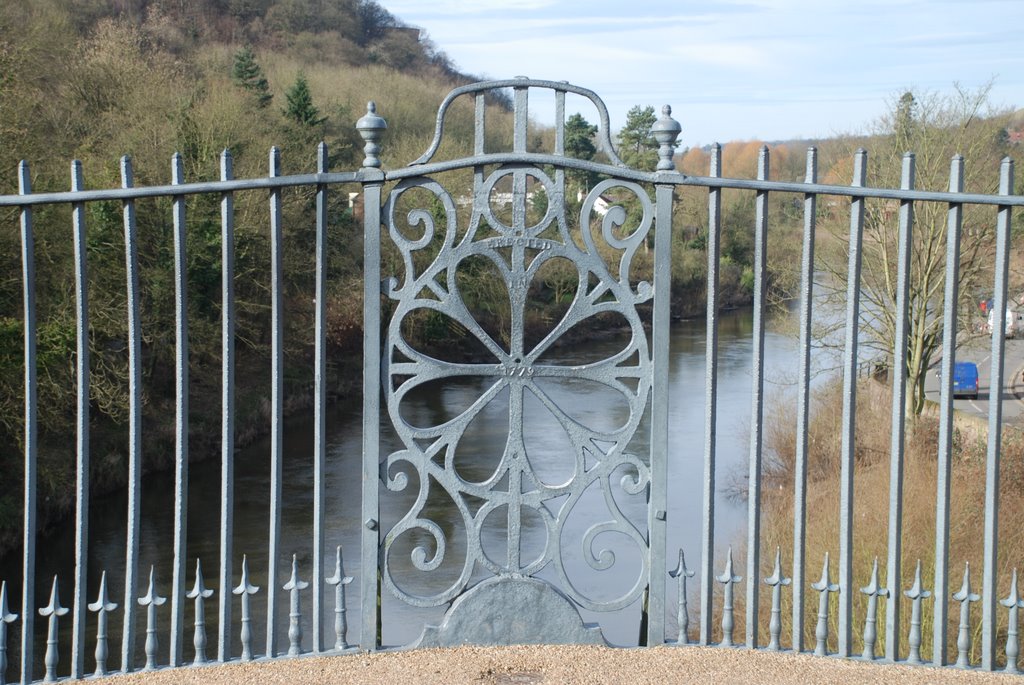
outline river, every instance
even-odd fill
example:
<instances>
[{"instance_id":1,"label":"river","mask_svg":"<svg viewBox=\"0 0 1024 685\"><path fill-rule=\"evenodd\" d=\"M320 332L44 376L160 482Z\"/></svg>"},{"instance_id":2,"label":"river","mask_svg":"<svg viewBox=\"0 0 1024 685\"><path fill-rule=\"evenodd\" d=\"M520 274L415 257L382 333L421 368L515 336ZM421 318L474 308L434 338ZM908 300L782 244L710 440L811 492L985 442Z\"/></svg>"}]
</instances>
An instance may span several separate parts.
<instances>
[{"instance_id":1,"label":"river","mask_svg":"<svg viewBox=\"0 0 1024 685\"><path fill-rule=\"evenodd\" d=\"M674 567L678 548L685 550L689 567L696 570L700 561L705 385L705 321L675 321L671 334L669 446L669 563ZM718 549L745 536L746 504L729 494L730 484L744 487L749 447L751 399L752 312L745 310L724 313L720 318L720 355L718 397L718 490L716 496L716 540ZM358 619L361 425L358 398L331 407L327 419L326 503L328 575L333 567L333 547L343 545L347 573L357 579L349 587L349 643L358 643ZM243 553L247 555L252 583L263 588L252 600L254 652L264 653L269 481L269 442L263 441L237 452L234 541L236 582ZM312 543L312 421L300 419L288 421L284 437L282 549L277 575L286 583L292 553L297 555L302 580L309 580ZM201 558L208 587L217 585L219 533L219 459L190 466L187 532L189 562L186 588L192 587L195 559ZM151 564L156 567L158 592L169 596L173 537L173 471L148 474L143 484L140 548L140 595ZM123 602L126 494L92 498L90 519L89 600L94 600L101 572L106 570L113 602ZM74 531L70 524L39 545L36 586L41 606L55 574L60 578L63 604L70 605ZM795 398L797 340L770 324L765 343L766 396ZM420 609L409 607L385 593L383 604L383 644L405 644L419 637L424 621L436 622L446 608ZM600 621L609 642L625 645L637 644L639 608L638 603L610 617L584 612L585 621ZM593 417L614 417L623 410L620 402L599 391L564 386L561 399ZM479 391L470 383L418 395L411 413L442 414ZM598 576L579 559L567 561L581 573L585 583L622 584L636 577L638 563L623 552L612 569ZM527 407L526 418L535 429L540 452L557 450L557 443L543 449L543 437L551 435L552 418ZM595 341L558 353L564 363L600 353L615 340ZM385 523L405 512L407 495L382 494L382 517ZM0 575L14 591L20 587L20 556L0 559ZM461 520L451 507L437 506L430 513L444 530L457 530ZM110 614L111 668L118 668L121 611ZM215 655L217 594L206 605L210 655ZM279 590L280 648L287 649L288 596ZM170 602L161 607L161 663L165 663ZM643 526L644 506L642 496L624 504L625 513ZM192 601L186 603L185 657L192 659ZM333 589L325 597L327 644L333 644ZM62 674L67 670L69 614L62 625ZM37 617L36 653L40 663L45 642L45 621ZM95 616L90 614L86 664L91 669ZM646 421L639 429L632 449L642 453L647 439ZM392 555L398 571L411 570L407 555ZM384 428L384 454L397 447L396 438ZM140 614L137 664L141 662L145 614ZM429 591L433 581L414 579L415 589ZM499 433L474 438L505 440L498 420ZM581 502L580 519L586 519L591 505ZM303 610L310 611L309 589L303 593ZM674 634L674 610L669 609L670 635ZM305 643L309 643L309 619L305 617ZM239 611L237 598L233 598L236 625ZM239 652L236 626L233 653ZM493 411L503 411L498 397ZM457 556L457 540L450 553ZM531 452L531 463L541 458Z\"/></svg>"}]
</instances>

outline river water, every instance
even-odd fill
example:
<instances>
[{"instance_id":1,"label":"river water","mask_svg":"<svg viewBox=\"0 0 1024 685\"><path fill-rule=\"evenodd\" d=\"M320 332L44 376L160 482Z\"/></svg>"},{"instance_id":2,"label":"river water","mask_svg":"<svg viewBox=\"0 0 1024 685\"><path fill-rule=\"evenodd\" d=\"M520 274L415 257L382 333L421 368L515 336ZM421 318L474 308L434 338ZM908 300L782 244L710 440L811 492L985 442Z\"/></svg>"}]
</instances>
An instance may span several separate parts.
<instances>
[{"instance_id":1,"label":"river water","mask_svg":"<svg viewBox=\"0 0 1024 685\"><path fill-rule=\"evenodd\" d=\"M678 548L684 549L690 569L699 568L704 434L705 357L705 321L675 321L671 334L669 446L669 562L674 569ZM746 478L751 407L752 312L743 310L724 313L720 318L718 409L718 490L716 496L716 540L719 550L745 536L746 503L729 494L731 484L742 489ZM355 577L348 596L349 643L358 643L361 421L358 398L329 408L325 509L328 575L332 572L335 545L343 545L347 574ZM234 522L235 582L245 553L253 584L262 588L253 600L253 649L259 655L265 651L265 591L269 510L269 444L265 440L237 452ZM312 421L289 420L284 437L282 541L278 572L281 585L288 580L292 553L298 556L300 579L309 580L312 551ZM191 589L196 558L201 559L208 586L215 588L219 561L219 459L190 466L187 532L189 562L186 587ZM149 474L143 483L139 591L143 595L150 565L155 566L159 593L169 596L172 564L173 518L173 472ZM125 493L93 498L91 505L88 600L94 601L101 571L106 571L113 602L123 603L126 498ZM796 398L797 341L770 324L765 343L767 397ZM70 605L74 533L71 525L38 545L37 594L42 598L58 575L65 605ZM414 609L384 593L383 610L383 644L405 644L418 638L425 621L435 623L446 608ZM635 580L640 565L624 548L610 570L599 574L588 567L579 553L565 562L597 596ZM600 391L569 387L552 389L553 396L599 422L622 414L623 405ZM583 612L586 621L600 622L609 642L625 645L637 644L640 610L637 602L612 616ZM416 396L412 415L442 416L480 391L470 383ZM530 460L543 470L544 454L557 455L558 442L551 442L553 418L527 406L526 418L537 441ZM436 583L450 578L442 567L435 578L418 579L406 553L391 555L397 572L412 574L407 587L420 592L437 591ZM430 514L445 531L454 531L449 557L457 558L460 516L442 503L431 507ZM409 495L384 493L382 499L383 530L407 510ZM557 353L568 364L603 352L617 341L604 339ZM287 651L288 593L278 590L279 650ZM18 593L20 557L0 559L0 576ZM108 667L118 668L121 611L110 614L111 655ZM622 500L623 512L643 529L645 513L643 495ZM205 606L211 657L216 655L216 608L218 593ZM580 502L575 512L582 521L608 511L592 498ZM328 587L325 602L326 645L333 645L333 589ZM161 663L165 663L170 601L161 608ZM186 601L185 657L192 658L192 601ZM633 450L642 454L647 440L646 420L634 438ZM90 614L86 665L91 670L95 616ZM45 647L45 621L37 617L37 660ZM140 611L137 665L141 664L146 612ZM61 654L68 655L70 614L62 627ZM233 597L234 655L240 653L237 635L238 599ZM384 455L397 447L396 438L384 427ZM473 436L482 440L505 440L498 420L499 434ZM308 589L301 598L305 612L312 606ZM674 610L669 609L669 635L674 635ZM552 457L550 475L558 477L557 459ZM492 411L504 411L499 396ZM305 643L309 643L309 621L307 615ZM530 546L528 519L525 548Z\"/></svg>"}]
</instances>

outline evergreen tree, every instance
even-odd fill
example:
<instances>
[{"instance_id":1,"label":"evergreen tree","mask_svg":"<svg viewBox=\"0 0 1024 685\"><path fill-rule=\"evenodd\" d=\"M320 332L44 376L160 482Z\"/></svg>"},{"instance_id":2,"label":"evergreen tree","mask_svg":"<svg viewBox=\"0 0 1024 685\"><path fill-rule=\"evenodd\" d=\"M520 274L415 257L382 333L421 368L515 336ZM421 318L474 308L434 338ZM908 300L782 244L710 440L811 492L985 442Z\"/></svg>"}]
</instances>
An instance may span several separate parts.
<instances>
[{"instance_id":1,"label":"evergreen tree","mask_svg":"<svg viewBox=\"0 0 1024 685\"><path fill-rule=\"evenodd\" d=\"M318 109L313 103L312 97L305 77L300 73L297 77L295 83L286 94L287 105L284 113L286 117L302 126L311 128L318 126L326 121L327 117L321 117Z\"/></svg>"},{"instance_id":2,"label":"evergreen tree","mask_svg":"<svg viewBox=\"0 0 1024 685\"><path fill-rule=\"evenodd\" d=\"M257 62L251 48L248 45L235 54L232 75L233 79L237 85L255 94L258 104L261 108L268 106L273 97L269 90L269 85L261 67Z\"/></svg>"},{"instance_id":3,"label":"evergreen tree","mask_svg":"<svg viewBox=\"0 0 1024 685\"><path fill-rule=\"evenodd\" d=\"M565 152L567 156L585 160L592 160L597 152L593 139L598 129L596 125L591 125L580 113L574 113L567 119L565 126ZM585 171L569 170L568 175L580 188L588 188L593 182L593 174Z\"/></svg>"},{"instance_id":4,"label":"evergreen tree","mask_svg":"<svg viewBox=\"0 0 1024 685\"><path fill-rule=\"evenodd\" d=\"M588 160L592 159L596 153L596 148L593 142L593 137L597 131L597 126L590 124L580 113L575 113L568 118L565 127L565 150L567 155L575 158Z\"/></svg>"},{"instance_id":5,"label":"evergreen tree","mask_svg":"<svg viewBox=\"0 0 1024 685\"><path fill-rule=\"evenodd\" d=\"M642 107L638 105L631 108L627 114L626 122L619 134L619 155L623 162L632 167L647 171L653 171L656 167L658 159L657 151L659 147L650 130L657 120L656 114L653 106Z\"/></svg>"}]
</instances>

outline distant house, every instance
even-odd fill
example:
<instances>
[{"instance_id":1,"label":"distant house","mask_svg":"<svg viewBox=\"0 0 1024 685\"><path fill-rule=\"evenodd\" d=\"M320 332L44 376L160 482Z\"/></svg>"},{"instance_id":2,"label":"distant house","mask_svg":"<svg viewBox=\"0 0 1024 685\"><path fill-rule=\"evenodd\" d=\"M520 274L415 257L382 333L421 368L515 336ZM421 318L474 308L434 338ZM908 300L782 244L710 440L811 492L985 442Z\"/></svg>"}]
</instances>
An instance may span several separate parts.
<instances>
[{"instance_id":1,"label":"distant house","mask_svg":"<svg viewBox=\"0 0 1024 685\"><path fill-rule=\"evenodd\" d=\"M612 201L608 198L600 194L596 199L592 210L600 216L605 216L608 212L612 205ZM583 202L586 196L582 189L577 192L577 202Z\"/></svg>"}]
</instances>

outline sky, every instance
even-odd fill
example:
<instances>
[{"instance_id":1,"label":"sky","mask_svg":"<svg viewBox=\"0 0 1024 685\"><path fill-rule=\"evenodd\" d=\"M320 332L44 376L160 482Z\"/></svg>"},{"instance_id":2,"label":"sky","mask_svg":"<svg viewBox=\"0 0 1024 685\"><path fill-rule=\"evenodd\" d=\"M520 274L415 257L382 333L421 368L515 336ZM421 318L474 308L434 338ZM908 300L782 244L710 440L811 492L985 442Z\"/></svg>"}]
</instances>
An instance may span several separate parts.
<instances>
[{"instance_id":1,"label":"sky","mask_svg":"<svg viewBox=\"0 0 1024 685\"><path fill-rule=\"evenodd\" d=\"M682 124L681 144L689 146L736 140L784 140L863 132L907 89L953 93L954 83L972 90L991 82L990 102L995 106L1024 107L1024 0L633 0L378 0L387 10L407 24L421 28L462 72L493 79L519 76L568 82L596 91L608 106L613 132L623 125L626 113L633 105L673 106L673 117ZM531 116L542 124L553 125L553 103L531 101ZM594 124L597 117L567 101L567 114L578 110Z\"/></svg>"}]
</instances>

